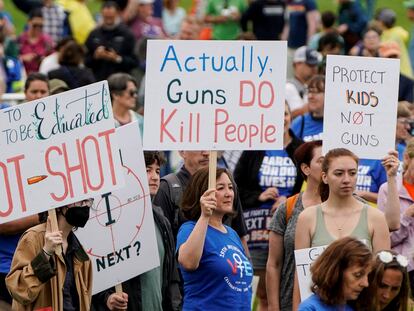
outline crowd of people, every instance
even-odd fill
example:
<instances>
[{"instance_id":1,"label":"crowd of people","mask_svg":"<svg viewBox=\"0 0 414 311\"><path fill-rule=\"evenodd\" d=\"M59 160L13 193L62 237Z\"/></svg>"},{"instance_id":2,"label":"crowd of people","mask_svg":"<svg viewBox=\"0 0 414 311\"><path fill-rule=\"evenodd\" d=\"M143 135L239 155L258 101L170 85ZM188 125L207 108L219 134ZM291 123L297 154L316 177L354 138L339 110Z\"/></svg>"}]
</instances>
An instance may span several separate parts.
<instances>
[{"instance_id":1,"label":"crowd of people","mask_svg":"<svg viewBox=\"0 0 414 311\"><path fill-rule=\"evenodd\" d=\"M135 121L143 134L147 39L198 40L288 40L288 57L283 142L283 150L227 151L218 153L215 187L209 188L209 151L179 150L180 166L172 170L170 152L143 151L152 204L160 266L123 283L121 292L112 287L92 297L92 263L73 231L86 225L93 200L80 201L56 209L58 231L45 213L0 224L0 310L102 311L107 310L251 310L253 303L256 311L325 310L402 311L413 310L414 272L414 53L414 36L398 25L397 14L389 8L374 9L374 0L338 0L338 11L319 12L316 0L195 0L189 10L182 9L178 0L131 0L103 1L98 16L93 17L84 0L12 0L28 17L22 33L17 35L13 18L0 2L0 93L24 92L25 101L31 101L103 80L108 80L116 128ZM336 148L322 155L324 106L331 104L325 101L325 75L326 55L400 58L399 93L397 106L395 146L382 160L360 159L348 149ZM312 279L311 296L301 302L295 263L295 250L319 246L327 247L311 266ZM404 1L409 19L414 21L414 0ZM255 276L259 277L256 289L252 284ZM1 108L10 107L9 103L2 101Z\"/></svg>"}]
</instances>

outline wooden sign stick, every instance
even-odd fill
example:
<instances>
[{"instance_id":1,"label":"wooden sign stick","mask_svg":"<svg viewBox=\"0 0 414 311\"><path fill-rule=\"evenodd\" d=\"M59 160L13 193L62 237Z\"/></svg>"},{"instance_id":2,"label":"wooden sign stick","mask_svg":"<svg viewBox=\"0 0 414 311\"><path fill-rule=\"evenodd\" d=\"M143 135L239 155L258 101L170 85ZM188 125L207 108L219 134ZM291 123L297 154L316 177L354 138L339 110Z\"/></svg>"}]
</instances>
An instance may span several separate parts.
<instances>
[{"instance_id":1,"label":"wooden sign stick","mask_svg":"<svg viewBox=\"0 0 414 311\"><path fill-rule=\"evenodd\" d=\"M59 231L58 223L57 221L56 210L54 209L49 209L48 211L48 215L51 222L51 230L54 231ZM62 254L62 247L57 247L55 251L55 254L59 256Z\"/></svg>"},{"instance_id":2,"label":"wooden sign stick","mask_svg":"<svg viewBox=\"0 0 414 311\"><path fill-rule=\"evenodd\" d=\"M209 182L208 187L209 189L216 188L216 179L217 161L217 151L211 151L210 149L209 162Z\"/></svg>"}]
</instances>

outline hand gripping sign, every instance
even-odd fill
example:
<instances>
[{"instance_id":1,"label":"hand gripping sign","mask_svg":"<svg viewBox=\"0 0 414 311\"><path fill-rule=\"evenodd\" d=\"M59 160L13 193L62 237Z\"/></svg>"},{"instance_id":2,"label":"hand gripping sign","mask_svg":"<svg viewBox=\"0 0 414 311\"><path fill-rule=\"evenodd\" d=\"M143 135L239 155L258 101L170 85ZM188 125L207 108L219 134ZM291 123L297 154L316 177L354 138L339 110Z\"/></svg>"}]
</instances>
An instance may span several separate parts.
<instances>
[{"instance_id":1,"label":"hand gripping sign","mask_svg":"<svg viewBox=\"0 0 414 311\"><path fill-rule=\"evenodd\" d=\"M90 218L85 228L76 230L76 234L90 257L94 268L93 293L97 293L134 277L155 267L159 266L159 258L154 223L143 154L142 150L138 124L133 123L117 128L116 133L119 142L122 162L122 170L125 180L125 187L118 190L107 193L95 198L93 207L91 209Z\"/></svg>"},{"instance_id":2,"label":"hand gripping sign","mask_svg":"<svg viewBox=\"0 0 414 311\"><path fill-rule=\"evenodd\" d=\"M252 150L283 149L283 127L287 42L265 41L184 41L150 40L148 44L146 80L144 150Z\"/></svg>"},{"instance_id":3,"label":"hand gripping sign","mask_svg":"<svg viewBox=\"0 0 414 311\"><path fill-rule=\"evenodd\" d=\"M0 163L0 223L32 215L55 207L61 206L113 190L123 185L123 179L117 143L115 139L114 123L108 86L106 80L87 86L6 109L0 111L0 146L1 150Z\"/></svg>"}]
</instances>

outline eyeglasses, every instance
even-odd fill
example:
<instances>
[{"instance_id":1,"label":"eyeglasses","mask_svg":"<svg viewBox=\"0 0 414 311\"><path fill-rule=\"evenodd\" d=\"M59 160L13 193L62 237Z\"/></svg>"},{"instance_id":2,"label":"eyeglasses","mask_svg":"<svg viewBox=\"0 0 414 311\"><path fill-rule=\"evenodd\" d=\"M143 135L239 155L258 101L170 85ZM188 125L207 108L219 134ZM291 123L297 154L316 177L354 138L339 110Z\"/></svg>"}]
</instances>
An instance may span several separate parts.
<instances>
[{"instance_id":1,"label":"eyeglasses","mask_svg":"<svg viewBox=\"0 0 414 311\"><path fill-rule=\"evenodd\" d=\"M134 97L138 96L138 91L136 90L129 90L128 94L132 97Z\"/></svg>"},{"instance_id":2,"label":"eyeglasses","mask_svg":"<svg viewBox=\"0 0 414 311\"><path fill-rule=\"evenodd\" d=\"M309 93L316 94L320 94L325 92L323 91L322 91L316 88L306 88L305 91L306 94L311 94Z\"/></svg>"},{"instance_id":3,"label":"eyeglasses","mask_svg":"<svg viewBox=\"0 0 414 311\"><path fill-rule=\"evenodd\" d=\"M35 28L43 28L43 24L32 24L32 27Z\"/></svg>"},{"instance_id":4,"label":"eyeglasses","mask_svg":"<svg viewBox=\"0 0 414 311\"><path fill-rule=\"evenodd\" d=\"M408 265L408 260L405 256L398 254L399 255L395 255L388 251L382 251L377 254L378 259L383 263L387 264L392 262L394 259L401 267L406 268Z\"/></svg>"},{"instance_id":5,"label":"eyeglasses","mask_svg":"<svg viewBox=\"0 0 414 311\"><path fill-rule=\"evenodd\" d=\"M412 120L404 118L397 118L397 121L402 124L411 124L412 122Z\"/></svg>"}]
</instances>

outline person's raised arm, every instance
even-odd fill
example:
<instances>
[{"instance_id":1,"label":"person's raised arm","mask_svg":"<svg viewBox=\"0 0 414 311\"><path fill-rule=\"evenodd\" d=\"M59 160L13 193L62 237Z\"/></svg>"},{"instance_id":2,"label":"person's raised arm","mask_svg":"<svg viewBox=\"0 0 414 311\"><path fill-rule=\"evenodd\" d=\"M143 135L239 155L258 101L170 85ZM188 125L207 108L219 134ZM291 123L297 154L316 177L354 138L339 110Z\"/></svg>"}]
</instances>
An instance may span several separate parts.
<instances>
[{"instance_id":1,"label":"person's raised arm","mask_svg":"<svg viewBox=\"0 0 414 311\"><path fill-rule=\"evenodd\" d=\"M198 268L201 258L204 246L205 239L208 227L209 220L212 214L216 208L217 204L215 195L216 191L215 189L209 189L204 193L200 199L201 213L200 217L197 222L187 240L179 247L178 256L178 261L185 270L192 271L196 270Z\"/></svg>"},{"instance_id":2,"label":"person's raised arm","mask_svg":"<svg viewBox=\"0 0 414 311\"><path fill-rule=\"evenodd\" d=\"M51 231L51 226L49 218L43 242L39 240L35 232L30 231L23 235L17 246L12 262L10 271L6 278L6 285L14 299L23 305L28 305L37 299L40 292L44 287L46 282L56 275L56 266L53 258L55 249L62 244L62 231Z\"/></svg>"},{"instance_id":3,"label":"person's raised arm","mask_svg":"<svg viewBox=\"0 0 414 311\"><path fill-rule=\"evenodd\" d=\"M398 169L399 164L398 155L397 151L394 150L389 152L387 156L382 160L382 164L386 170L387 176L387 194L384 206L379 206L381 210L383 210L389 229L389 231L394 231L400 229L400 203L398 194L397 179L396 177ZM378 205L383 204L383 199L378 201Z\"/></svg>"},{"instance_id":4,"label":"person's raised arm","mask_svg":"<svg viewBox=\"0 0 414 311\"><path fill-rule=\"evenodd\" d=\"M389 231L388 226L383 213L376 209L371 207L369 210L368 219L369 223L368 225L372 227L372 246L374 254L381 250L387 250L391 248L391 244Z\"/></svg>"},{"instance_id":5,"label":"person's raised arm","mask_svg":"<svg viewBox=\"0 0 414 311\"><path fill-rule=\"evenodd\" d=\"M27 229L36 225L39 224L39 219L38 214L26 217L9 222L1 224L0 225L0 234L3 235L12 235L22 233L27 230Z\"/></svg>"}]
</instances>

